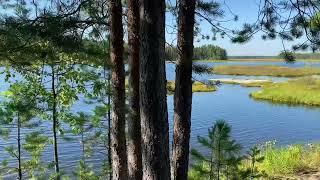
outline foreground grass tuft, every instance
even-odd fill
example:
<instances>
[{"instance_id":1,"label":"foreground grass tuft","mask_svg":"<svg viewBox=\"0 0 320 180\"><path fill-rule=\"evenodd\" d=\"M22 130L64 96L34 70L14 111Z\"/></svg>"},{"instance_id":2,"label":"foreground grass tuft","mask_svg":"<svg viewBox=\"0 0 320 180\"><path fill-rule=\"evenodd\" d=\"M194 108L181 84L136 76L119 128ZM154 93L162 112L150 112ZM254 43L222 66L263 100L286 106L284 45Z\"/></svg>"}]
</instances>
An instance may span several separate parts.
<instances>
[{"instance_id":1,"label":"foreground grass tuft","mask_svg":"<svg viewBox=\"0 0 320 180\"><path fill-rule=\"evenodd\" d=\"M256 99L263 100L267 100L278 103L295 104L299 104L316 106L320 106L320 80L315 78L301 78L293 80L287 82L279 83L275 83L268 85L262 87L262 91L251 93L251 96Z\"/></svg>"},{"instance_id":2,"label":"foreground grass tuft","mask_svg":"<svg viewBox=\"0 0 320 180\"><path fill-rule=\"evenodd\" d=\"M267 66L217 66L212 69L212 73L213 72L217 74L230 75L236 75L257 76L266 76L285 77L298 77L312 75L320 75L320 68L313 68L309 67L299 68L293 68L278 66L271 66L265 65Z\"/></svg>"}]
</instances>

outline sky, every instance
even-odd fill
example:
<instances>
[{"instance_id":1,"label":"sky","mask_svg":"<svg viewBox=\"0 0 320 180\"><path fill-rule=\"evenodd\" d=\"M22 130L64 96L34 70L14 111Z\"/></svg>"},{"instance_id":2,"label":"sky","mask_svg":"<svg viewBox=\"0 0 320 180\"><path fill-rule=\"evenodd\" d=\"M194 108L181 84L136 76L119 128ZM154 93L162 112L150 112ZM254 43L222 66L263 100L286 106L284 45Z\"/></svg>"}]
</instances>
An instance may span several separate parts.
<instances>
[{"instance_id":1,"label":"sky","mask_svg":"<svg viewBox=\"0 0 320 180\"><path fill-rule=\"evenodd\" d=\"M195 41L195 46L200 46L206 44L210 44L219 46L227 50L228 56L274 56L279 54L283 49L282 43L280 39L270 40L265 41L261 39L261 34L256 34L250 41L244 44L237 44L231 43L231 40L227 37L223 38L223 39L219 37L215 40L207 40ZM221 20L231 19L235 16L231 14L233 13L239 17L239 21L234 21L223 23L223 27L228 27L229 29L240 30L244 23L252 23L256 21L259 7L259 0L213 0L220 3L222 8L225 12L225 17ZM176 32L172 33L173 29L177 28L170 28L177 20L171 16L167 14L166 25L167 31L166 38L167 42L176 45ZM200 29L201 27L201 33L207 35L212 35L211 29L211 25L209 23L201 22ZM293 44L297 44L299 41L293 42L285 42L286 49L290 49ZM167 0L167 2L175 3L176 0ZM213 1L211 0L203 0L206 1ZM230 14L229 8L232 12Z\"/></svg>"},{"instance_id":2,"label":"sky","mask_svg":"<svg viewBox=\"0 0 320 180\"><path fill-rule=\"evenodd\" d=\"M195 46L200 46L204 44L210 44L217 45L227 50L229 56L271 56L278 55L283 49L282 43L280 39L270 40L265 41L261 39L261 34L256 34L256 36L247 43L243 44L237 44L231 43L230 39L228 38L213 40L203 40L199 42L195 41ZM229 7L233 13L239 16L239 20L235 22L235 21L224 23L224 26L233 29L237 29L241 28L244 23L252 23L256 21L259 7L258 5L260 0L216 0L221 3L222 7L225 11L226 16L225 19L229 19L233 17L227 9ZM202 34L211 34L211 28L210 24L206 23L201 23ZM284 42L286 49L290 49L293 44L299 42L297 41L293 42ZM172 40L169 34L168 39ZM170 17L168 22L170 24ZM224 5L226 4L229 6Z\"/></svg>"}]
</instances>

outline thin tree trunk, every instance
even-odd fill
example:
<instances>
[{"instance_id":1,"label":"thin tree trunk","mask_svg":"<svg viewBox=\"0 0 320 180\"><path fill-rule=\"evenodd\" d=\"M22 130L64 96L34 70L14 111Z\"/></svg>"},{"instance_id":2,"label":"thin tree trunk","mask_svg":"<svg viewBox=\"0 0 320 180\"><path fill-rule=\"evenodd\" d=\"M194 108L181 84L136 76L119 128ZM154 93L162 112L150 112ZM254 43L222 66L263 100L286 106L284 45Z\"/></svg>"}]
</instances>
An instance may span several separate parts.
<instances>
[{"instance_id":1,"label":"thin tree trunk","mask_svg":"<svg viewBox=\"0 0 320 180\"><path fill-rule=\"evenodd\" d=\"M111 148L111 108L110 110L111 104L111 73L109 69L108 76L108 101L107 103L109 108L108 109L108 114L107 112L108 120L108 136L107 134L108 138L108 162L110 167L112 165ZM111 180L112 178L112 171L110 171L109 175L109 179Z\"/></svg>"},{"instance_id":2,"label":"thin tree trunk","mask_svg":"<svg viewBox=\"0 0 320 180\"><path fill-rule=\"evenodd\" d=\"M82 159L84 166L86 166L85 155L85 145L84 142L85 144L84 138L84 134L83 130L84 132L84 128L81 133L81 139L82 153Z\"/></svg>"},{"instance_id":3,"label":"thin tree trunk","mask_svg":"<svg viewBox=\"0 0 320 180\"><path fill-rule=\"evenodd\" d=\"M52 88L51 86L53 98L52 110L52 114L53 124L52 123L53 134L54 158L55 171L57 175L57 179L59 180L60 178L59 162L58 151L57 134L57 127L58 123L57 116L57 96L55 86L56 86L55 81L55 70L53 65L51 66L52 72L52 76L51 74L52 80Z\"/></svg>"},{"instance_id":4,"label":"thin tree trunk","mask_svg":"<svg viewBox=\"0 0 320 180\"><path fill-rule=\"evenodd\" d=\"M141 121L142 143L143 175L143 180L166 180L170 179L169 141L169 133L167 109L166 90L165 64L164 57L164 32L165 4L165 0L140 0L140 11L140 38L141 42L140 51L140 109Z\"/></svg>"},{"instance_id":5,"label":"thin tree trunk","mask_svg":"<svg viewBox=\"0 0 320 180\"><path fill-rule=\"evenodd\" d=\"M196 0L179 0L178 35L178 58L176 68L176 73L174 101L174 124L173 147L172 171L173 175L173 179L182 180L187 180L188 175L189 155L189 146L191 126L192 93L192 65L193 51L194 29L195 1Z\"/></svg>"},{"instance_id":6,"label":"thin tree trunk","mask_svg":"<svg viewBox=\"0 0 320 180\"><path fill-rule=\"evenodd\" d=\"M22 164L21 159L21 123L19 114L18 113L17 120L17 132L18 130L17 134L18 138L17 140L18 146L18 176L19 180L23 179L22 178L22 173L21 162Z\"/></svg>"},{"instance_id":7,"label":"thin tree trunk","mask_svg":"<svg viewBox=\"0 0 320 180\"><path fill-rule=\"evenodd\" d=\"M110 23L110 36L111 50L110 57L113 68L112 73L112 100L113 104L112 109L112 116L111 139L111 144L112 163L113 179L118 180L127 180L128 176L127 161L126 142L125 127L125 76L123 58L123 54L124 50L123 45L123 36L122 13L122 7L121 0L111 0L110 7L111 18Z\"/></svg>"},{"instance_id":8,"label":"thin tree trunk","mask_svg":"<svg viewBox=\"0 0 320 180\"><path fill-rule=\"evenodd\" d=\"M139 52L140 48L139 29L140 28L139 23L139 0L128 0L128 34L129 56L129 105L130 109L128 121L128 165L129 179L136 180L142 179L142 166L141 143L141 126L140 122L139 89Z\"/></svg>"}]
</instances>

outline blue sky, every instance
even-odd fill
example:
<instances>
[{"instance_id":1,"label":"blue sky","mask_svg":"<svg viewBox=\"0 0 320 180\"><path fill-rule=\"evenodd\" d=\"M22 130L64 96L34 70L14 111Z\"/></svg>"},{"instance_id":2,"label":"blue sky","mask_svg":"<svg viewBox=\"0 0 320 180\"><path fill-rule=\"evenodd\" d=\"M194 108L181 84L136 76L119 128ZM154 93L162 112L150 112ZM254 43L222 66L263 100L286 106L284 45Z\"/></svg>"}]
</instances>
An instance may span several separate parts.
<instances>
[{"instance_id":1,"label":"blue sky","mask_svg":"<svg viewBox=\"0 0 320 180\"><path fill-rule=\"evenodd\" d=\"M199 46L205 44L212 44L217 45L226 49L229 55L233 56L237 56L241 55L242 56L246 55L253 56L267 56L278 55L281 50L282 52L283 47L280 39L270 40L265 41L261 39L261 34L257 34L252 40L247 43L243 44L232 44L229 38L225 38L223 39L219 38L215 41L211 40L203 40L200 42L195 42L195 46ZM229 19L233 17L227 10L227 6L223 5L223 4L227 4L230 9L231 9L233 13L239 16L239 20L235 22L234 21L226 23L224 23L224 26L233 29L237 29L241 28L244 23L252 23L257 20L258 8L258 4L260 0L216 0L221 3L223 8L226 12L225 13L225 19ZM207 23L201 23L202 34L211 34L211 26ZM285 42L286 49L290 49L293 44L299 42L298 41L294 42ZM173 38L170 35L167 35L169 42ZM170 23L170 17L168 23Z\"/></svg>"}]
</instances>

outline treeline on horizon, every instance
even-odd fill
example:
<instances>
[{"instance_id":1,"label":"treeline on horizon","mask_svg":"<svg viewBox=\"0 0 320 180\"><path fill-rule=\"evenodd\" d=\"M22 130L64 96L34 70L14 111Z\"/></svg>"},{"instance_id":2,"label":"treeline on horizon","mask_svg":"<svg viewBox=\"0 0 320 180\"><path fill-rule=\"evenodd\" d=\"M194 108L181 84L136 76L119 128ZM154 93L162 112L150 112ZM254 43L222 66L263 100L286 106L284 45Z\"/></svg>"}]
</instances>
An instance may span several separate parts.
<instances>
[{"instance_id":1,"label":"treeline on horizon","mask_svg":"<svg viewBox=\"0 0 320 180\"><path fill-rule=\"evenodd\" d=\"M229 56L226 58L231 59L282 59L283 57L283 53L279 53L279 55L275 56ZM290 52L295 58L296 59L320 59L320 53L294 53Z\"/></svg>"},{"instance_id":2,"label":"treeline on horizon","mask_svg":"<svg viewBox=\"0 0 320 180\"><path fill-rule=\"evenodd\" d=\"M194 49L193 56L193 60L227 60L228 58L227 51L224 49L218 46L212 45L202 45L204 46L196 47ZM108 53L103 51L106 51L104 50L109 48L109 42L107 41L93 41L86 39L84 41L85 48L84 49L90 54L96 55L100 55L102 53L100 52ZM175 61L178 57L178 52L179 54L177 47L170 46L166 46L165 49L165 59L171 61ZM124 49L123 56L125 61L127 62L129 54L129 47L127 43L124 43Z\"/></svg>"},{"instance_id":3,"label":"treeline on horizon","mask_svg":"<svg viewBox=\"0 0 320 180\"><path fill-rule=\"evenodd\" d=\"M193 55L193 60L226 60L228 59L227 52L226 50L218 46L212 45L202 45L204 46L196 47L194 48ZM173 61L177 59L178 57L179 50L175 47L170 46L166 46L166 50L165 57L167 60L171 60Z\"/></svg>"}]
</instances>

